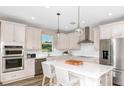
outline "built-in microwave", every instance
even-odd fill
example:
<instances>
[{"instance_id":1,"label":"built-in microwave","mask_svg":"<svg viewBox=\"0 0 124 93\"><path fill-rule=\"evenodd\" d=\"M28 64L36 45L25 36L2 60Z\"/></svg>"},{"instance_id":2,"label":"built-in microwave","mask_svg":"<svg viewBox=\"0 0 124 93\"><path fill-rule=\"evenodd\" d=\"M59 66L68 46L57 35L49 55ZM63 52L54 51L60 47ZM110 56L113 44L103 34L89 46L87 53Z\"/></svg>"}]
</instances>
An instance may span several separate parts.
<instances>
[{"instance_id":1,"label":"built-in microwave","mask_svg":"<svg viewBox=\"0 0 124 93\"><path fill-rule=\"evenodd\" d=\"M5 45L4 47L3 45L2 56L23 56L24 52L23 54L24 50L23 52L23 46L19 46L11 45Z\"/></svg>"},{"instance_id":2,"label":"built-in microwave","mask_svg":"<svg viewBox=\"0 0 124 93\"><path fill-rule=\"evenodd\" d=\"M22 56L18 56L16 57L3 57L2 60L2 65L3 73L8 72L20 70L23 70L24 68L24 57Z\"/></svg>"}]
</instances>

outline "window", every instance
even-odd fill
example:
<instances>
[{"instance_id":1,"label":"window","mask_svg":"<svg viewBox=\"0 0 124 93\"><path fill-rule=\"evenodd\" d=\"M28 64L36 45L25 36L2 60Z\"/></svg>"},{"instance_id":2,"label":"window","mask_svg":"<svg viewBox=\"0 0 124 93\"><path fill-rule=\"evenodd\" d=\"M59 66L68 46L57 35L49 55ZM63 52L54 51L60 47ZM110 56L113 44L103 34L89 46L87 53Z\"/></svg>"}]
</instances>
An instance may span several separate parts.
<instances>
[{"instance_id":1,"label":"window","mask_svg":"<svg viewBox=\"0 0 124 93\"><path fill-rule=\"evenodd\" d=\"M53 36L49 35L42 35L41 39L42 41L41 40L42 46L42 52L52 52L53 44Z\"/></svg>"}]
</instances>

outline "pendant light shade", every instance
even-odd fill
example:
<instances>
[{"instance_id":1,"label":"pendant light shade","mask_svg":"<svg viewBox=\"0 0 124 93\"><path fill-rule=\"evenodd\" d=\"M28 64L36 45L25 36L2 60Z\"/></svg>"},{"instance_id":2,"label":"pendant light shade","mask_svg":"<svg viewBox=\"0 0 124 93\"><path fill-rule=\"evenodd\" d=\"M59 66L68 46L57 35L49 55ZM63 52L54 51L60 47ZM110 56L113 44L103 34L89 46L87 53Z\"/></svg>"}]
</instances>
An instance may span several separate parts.
<instances>
[{"instance_id":1,"label":"pendant light shade","mask_svg":"<svg viewBox=\"0 0 124 93\"><path fill-rule=\"evenodd\" d=\"M58 28L57 35L59 38L60 33L59 28L59 19L60 13L57 13L58 19Z\"/></svg>"},{"instance_id":2,"label":"pendant light shade","mask_svg":"<svg viewBox=\"0 0 124 93\"><path fill-rule=\"evenodd\" d=\"M77 32L81 33L82 31L82 29L80 27L80 6L78 6L78 26L75 30L75 32Z\"/></svg>"}]
</instances>

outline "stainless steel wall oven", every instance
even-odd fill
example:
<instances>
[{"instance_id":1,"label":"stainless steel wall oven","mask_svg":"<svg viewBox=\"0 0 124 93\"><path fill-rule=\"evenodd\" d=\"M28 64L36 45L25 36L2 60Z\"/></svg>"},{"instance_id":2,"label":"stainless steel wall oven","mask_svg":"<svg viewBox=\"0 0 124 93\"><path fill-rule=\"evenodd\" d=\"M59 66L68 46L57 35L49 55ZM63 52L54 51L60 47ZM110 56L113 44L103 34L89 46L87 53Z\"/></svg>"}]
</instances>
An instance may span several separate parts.
<instances>
[{"instance_id":1,"label":"stainless steel wall oven","mask_svg":"<svg viewBox=\"0 0 124 93\"><path fill-rule=\"evenodd\" d=\"M24 48L23 44L15 43L3 43L1 47L2 61L2 68L3 72L2 70L3 73L8 72L20 70L23 70L24 68Z\"/></svg>"},{"instance_id":2,"label":"stainless steel wall oven","mask_svg":"<svg viewBox=\"0 0 124 93\"><path fill-rule=\"evenodd\" d=\"M22 56L23 57L16 56L18 57L3 57L2 60L2 64L3 62L2 66L3 68L2 67L3 71L3 72L7 72L20 70L24 69L24 57Z\"/></svg>"}]
</instances>

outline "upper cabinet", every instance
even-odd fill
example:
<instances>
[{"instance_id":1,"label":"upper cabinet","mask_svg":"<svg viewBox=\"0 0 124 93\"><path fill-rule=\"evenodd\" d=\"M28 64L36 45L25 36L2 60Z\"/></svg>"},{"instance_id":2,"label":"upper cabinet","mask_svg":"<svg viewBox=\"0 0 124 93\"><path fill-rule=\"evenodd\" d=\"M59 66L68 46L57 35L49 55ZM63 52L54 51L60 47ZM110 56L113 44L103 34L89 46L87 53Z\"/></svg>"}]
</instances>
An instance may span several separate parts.
<instances>
[{"instance_id":1,"label":"upper cabinet","mask_svg":"<svg viewBox=\"0 0 124 93\"><path fill-rule=\"evenodd\" d=\"M108 24L102 25L100 27L100 39L109 39L113 38L124 37L124 21L119 21L121 22L116 22Z\"/></svg>"},{"instance_id":2,"label":"upper cabinet","mask_svg":"<svg viewBox=\"0 0 124 93\"><path fill-rule=\"evenodd\" d=\"M111 24L112 26L112 38L120 37L120 36L124 35L123 33L124 31L124 22L122 21L118 22L116 22Z\"/></svg>"},{"instance_id":3,"label":"upper cabinet","mask_svg":"<svg viewBox=\"0 0 124 93\"><path fill-rule=\"evenodd\" d=\"M5 21L1 21L1 41L4 42L16 42L23 43L24 45L25 41L25 25L12 22Z\"/></svg>"},{"instance_id":4,"label":"upper cabinet","mask_svg":"<svg viewBox=\"0 0 124 93\"><path fill-rule=\"evenodd\" d=\"M94 36L95 32L94 34L95 30L94 32L93 28L90 28L90 32L89 39L92 41L94 41L95 36L94 38Z\"/></svg>"},{"instance_id":5,"label":"upper cabinet","mask_svg":"<svg viewBox=\"0 0 124 93\"><path fill-rule=\"evenodd\" d=\"M80 49L80 45L78 44L79 40L80 37L78 33L69 33L67 37L68 37L68 41L69 47L68 45L69 49L74 49L75 50L76 49Z\"/></svg>"},{"instance_id":6,"label":"upper cabinet","mask_svg":"<svg viewBox=\"0 0 124 93\"><path fill-rule=\"evenodd\" d=\"M100 26L100 39L110 39L112 36L112 25L110 24L106 24L108 25L104 25Z\"/></svg>"},{"instance_id":7,"label":"upper cabinet","mask_svg":"<svg viewBox=\"0 0 124 93\"><path fill-rule=\"evenodd\" d=\"M99 45L100 35L100 31L99 27L94 27L92 30L92 31L94 34L94 38L93 42L94 40L94 45L97 50L99 50Z\"/></svg>"},{"instance_id":8,"label":"upper cabinet","mask_svg":"<svg viewBox=\"0 0 124 93\"><path fill-rule=\"evenodd\" d=\"M72 49L80 49L80 45L78 44L79 40L79 35L76 33L71 33L67 34L61 33L59 37L58 36L57 44L57 48L60 49L65 50L70 49L74 50Z\"/></svg>"},{"instance_id":9,"label":"upper cabinet","mask_svg":"<svg viewBox=\"0 0 124 93\"><path fill-rule=\"evenodd\" d=\"M68 49L68 39L67 34L61 33L57 39L57 48L63 50Z\"/></svg>"},{"instance_id":10,"label":"upper cabinet","mask_svg":"<svg viewBox=\"0 0 124 93\"><path fill-rule=\"evenodd\" d=\"M14 40L18 42L25 43L25 25L18 24L14 24Z\"/></svg>"},{"instance_id":11,"label":"upper cabinet","mask_svg":"<svg viewBox=\"0 0 124 93\"><path fill-rule=\"evenodd\" d=\"M31 50L29 49L34 50L41 50L41 29L39 29L31 27L27 27L26 30L26 49L28 49Z\"/></svg>"}]
</instances>

